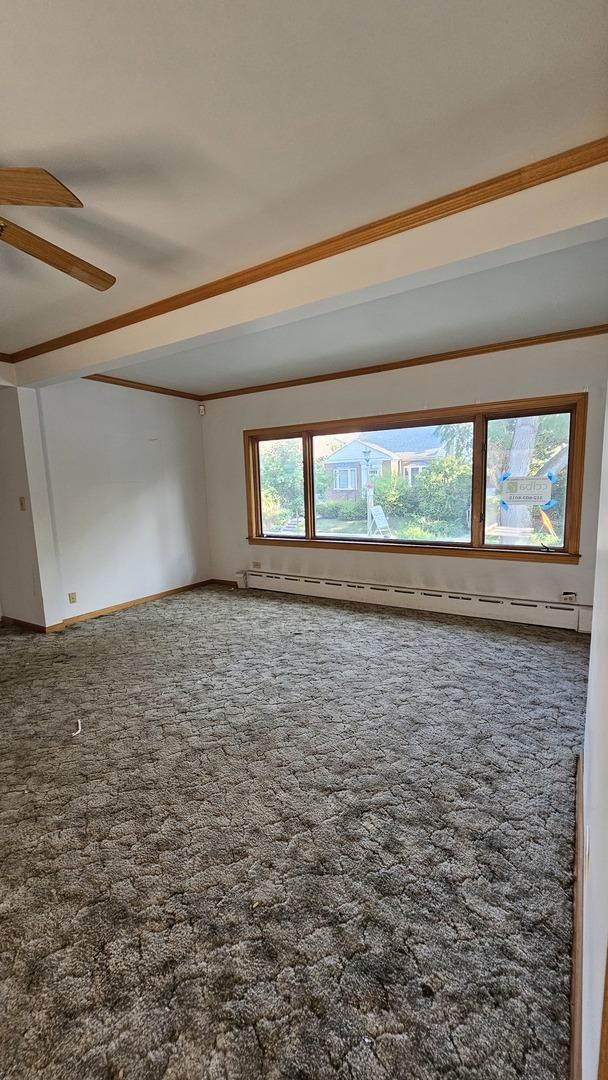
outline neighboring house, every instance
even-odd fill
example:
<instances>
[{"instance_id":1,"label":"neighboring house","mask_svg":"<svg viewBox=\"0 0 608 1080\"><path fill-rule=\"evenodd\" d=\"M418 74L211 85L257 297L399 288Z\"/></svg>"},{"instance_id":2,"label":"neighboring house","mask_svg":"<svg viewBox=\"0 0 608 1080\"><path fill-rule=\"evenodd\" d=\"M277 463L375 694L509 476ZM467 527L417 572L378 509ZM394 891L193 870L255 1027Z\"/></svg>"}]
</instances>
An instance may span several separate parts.
<instances>
[{"instance_id":1,"label":"neighboring house","mask_svg":"<svg viewBox=\"0 0 608 1080\"><path fill-rule=\"evenodd\" d=\"M369 477L390 476L401 476L410 483L414 483L421 471L434 459L445 453L435 427L414 428L367 432L345 444L326 458L324 464L330 478L330 485L325 495L325 500L355 500L363 496Z\"/></svg>"}]
</instances>

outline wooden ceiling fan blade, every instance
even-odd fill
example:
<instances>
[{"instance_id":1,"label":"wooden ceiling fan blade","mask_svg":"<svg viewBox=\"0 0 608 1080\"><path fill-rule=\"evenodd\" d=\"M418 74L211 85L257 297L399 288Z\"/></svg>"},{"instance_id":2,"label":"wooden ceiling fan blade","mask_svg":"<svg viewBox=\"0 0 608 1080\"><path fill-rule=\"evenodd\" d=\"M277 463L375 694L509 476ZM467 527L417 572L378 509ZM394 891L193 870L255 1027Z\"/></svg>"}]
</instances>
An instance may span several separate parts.
<instances>
[{"instance_id":1,"label":"wooden ceiling fan blade","mask_svg":"<svg viewBox=\"0 0 608 1080\"><path fill-rule=\"evenodd\" d=\"M0 240L19 250L36 258L78 280L100 291L104 291L112 286L116 281L115 277L55 245L9 221L0 214Z\"/></svg>"},{"instance_id":2,"label":"wooden ceiling fan blade","mask_svg":"<svg viewBox=\"0 0 608 1080\"><path fill-rule=\"evenodd\" d=\"M82 202L64 185L47 171L39 168L0 168L0 205L33 205L82 207Z\"/></svg>"}]
</instances>

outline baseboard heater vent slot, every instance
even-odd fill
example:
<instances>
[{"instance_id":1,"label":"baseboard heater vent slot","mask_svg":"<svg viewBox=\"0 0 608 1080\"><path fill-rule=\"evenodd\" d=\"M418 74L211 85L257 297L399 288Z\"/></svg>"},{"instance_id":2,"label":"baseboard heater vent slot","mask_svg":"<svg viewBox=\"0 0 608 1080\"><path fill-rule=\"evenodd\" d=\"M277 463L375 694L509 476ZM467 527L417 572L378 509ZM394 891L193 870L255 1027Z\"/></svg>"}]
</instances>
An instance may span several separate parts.
<instances>
[{"instance_id":1,"label":"baseboard heater vent slot","mask_svg":"<svg viewBox=\"0 0 608 1080\"><path fill-rule=\"evenodd\" d=\"M537 601L530 599L444 592L435 590L407 588L380 583L305 577L300 575L268 573L264 571L247 571L247 586L252 588L312 596L349 600L358 602L482 618L488 618L578 630L580 615L584 613L585 625L580 628L587 630L590 612L589 608Z\"/></svg>"}]
</instances>

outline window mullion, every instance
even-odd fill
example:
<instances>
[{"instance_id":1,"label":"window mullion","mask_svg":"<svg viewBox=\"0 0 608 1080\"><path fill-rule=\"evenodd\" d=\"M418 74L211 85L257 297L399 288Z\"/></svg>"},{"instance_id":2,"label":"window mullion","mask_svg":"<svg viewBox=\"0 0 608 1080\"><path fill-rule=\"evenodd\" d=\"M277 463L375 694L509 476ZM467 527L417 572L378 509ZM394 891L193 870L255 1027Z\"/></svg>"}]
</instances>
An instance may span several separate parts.
<instances>
[{"instance_id":1,"label":"window mullion","mask_svg":"<svg viewBox=\"0 0 608 1080\"><path fill-rule=\"evenodd\" d=\"M315 539L314 487L313 435L309 432L302 433L303 447L304 489L305 521L305 530L307 539Z\"/></svg>"},{"instance_id":2,"label":"window mullion","mask_svg":"<svg viewBox=\"0 0 608 1080\"><path fill-rule=\"evenodd\" d=\"M486 459L486 418L483 413L475 414L473 437L472 485L471 526L471 540L473 547L482 547L484 542L485 513L484 506Z\"/></svg>"}]
</instances>

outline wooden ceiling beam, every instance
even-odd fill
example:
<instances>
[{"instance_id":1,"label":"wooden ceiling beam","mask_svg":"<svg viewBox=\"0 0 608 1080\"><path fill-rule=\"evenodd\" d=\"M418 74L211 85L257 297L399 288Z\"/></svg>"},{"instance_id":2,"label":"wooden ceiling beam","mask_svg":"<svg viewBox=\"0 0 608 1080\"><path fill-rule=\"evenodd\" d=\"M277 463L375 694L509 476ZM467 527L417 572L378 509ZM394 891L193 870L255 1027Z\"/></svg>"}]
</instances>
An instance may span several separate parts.
<instances>
[{"instance_id":1,"label":"wooden ceiling beam","mask_svg":"<svg viewBox=\"0 0 608 1080\"><path fill-rule=\"evenodd\" d=\"M55 351L121 329L310 264L465 211L608 161L608 135L533 163L336 235L321 241L119 315L13 353L9 358L14 363Z\"/></svg>"},{"instance_id":2,"label":"wooden ceiling beam","mask_svg":"<svg viewBox=\"0 0 608 1080\"><path fill-rule=\"evenodd\" d=\"M82 376L86 379L156 393L186 398L205 403L210 401L349 378L374 374L475 356L587 337L608 334L608 323L583 327L437 353L356 368L344 369L339 371L208 393L203 391L192 393L101 374Z\"/></svg>"}]
</instances>

